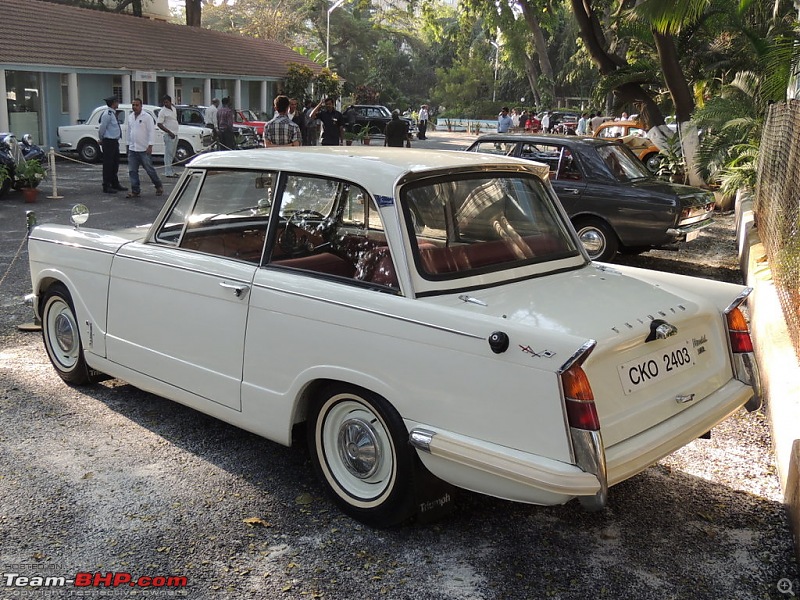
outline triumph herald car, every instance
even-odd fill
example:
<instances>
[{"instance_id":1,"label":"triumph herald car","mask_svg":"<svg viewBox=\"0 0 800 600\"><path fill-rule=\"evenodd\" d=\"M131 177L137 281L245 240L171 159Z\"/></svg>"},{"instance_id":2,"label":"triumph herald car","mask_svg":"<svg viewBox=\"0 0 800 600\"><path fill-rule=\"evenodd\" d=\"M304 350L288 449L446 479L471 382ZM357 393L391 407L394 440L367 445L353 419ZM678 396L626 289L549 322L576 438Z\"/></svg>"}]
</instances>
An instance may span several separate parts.
<instances>
[{"instance_id":1,"label":"triumph herald car","mask_svg":"<svg viewBox=\"0 0 800 600\"><path fill-rule=\"evenodd\" d=\"M85 227L86 209L74 208L74 226L44 223L30 231L29 255L36 310L42 321L44 346L56 371L65 382L80 386L110 376L288 446L295 426L306 426L311 459L324 487L345 513L371 526L394 526L452 505L457 487L523 503L554 505L577 499L591 510L604 507L612 487L705 433L744 405L758 406L760 389L748 327L740 306L751 290L736 285L591 262L549 183L547 167L523 160L464 152L334 147L208 153L192 161L149 230L104 231Z\"/></svg>"},{"instance_id":2,"label":"triumph herald car","mask_svg":"<svg viewBox=\"0 0 800 600\"><path fill-rule=\"evenodd\" d=\"M551 183L571 219L591 259L610 262L618 252L633 254L656 248L676 248L697 238L701 230L712 224L715 201L712 193L698 188L663 181L654 177L627 147L616 141L575 136L543 135L490 134L479 137L467 151L520 157L548 165Z\"/></svg>"}]
</instances>

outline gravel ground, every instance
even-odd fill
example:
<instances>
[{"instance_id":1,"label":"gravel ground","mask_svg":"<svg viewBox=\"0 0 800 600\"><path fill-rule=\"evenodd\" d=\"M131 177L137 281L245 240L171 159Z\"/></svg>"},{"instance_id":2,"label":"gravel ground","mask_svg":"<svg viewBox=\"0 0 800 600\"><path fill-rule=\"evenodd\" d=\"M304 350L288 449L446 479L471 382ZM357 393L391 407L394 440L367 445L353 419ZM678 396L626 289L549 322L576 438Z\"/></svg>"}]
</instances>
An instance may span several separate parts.
<instances>
[{"instance_id":1,"label":"gravel ground","mask_svg":"<svg viewBox=\"0 0 800 600\"><path fill-rule=\"evenodd\" d=\"M386 531L371 530L341 515L323 494L302 443L288 449L113 379L84 389L65 386L51 368L38 334L18 332L16 325L30 320L30 311L18 303L29 288L21 200L14 195L0 202L0 496L0 598L55 597L183 597L195 599L284 598L474 600L556 598L750 599L779 598L778 581L787 579L800 591L798 572L775 469L768 424L763 414L739 412L713 430L711 440L698 440L611 490L609 507L601 513L587 514L575 503L547 508L515 504L465 492L459 496L456 512L439 522ZM628 264L740 282L733 237L733 216L724 216L685 252L652 252L619 260ZM122 588L34 590L8 587L6 573L73 577L78 572L129 572L134 576L186 576L188 586L182 590ZM161 201L145 197L135 207L93 192L86 195L96 226L112 221L125 225L147 222ZM99 181L99 167L64 166L64 195L86 188L85 180ZM35 206L42 219L65 221L71 201L42 200Z\"/></svg>"}]
</instances>

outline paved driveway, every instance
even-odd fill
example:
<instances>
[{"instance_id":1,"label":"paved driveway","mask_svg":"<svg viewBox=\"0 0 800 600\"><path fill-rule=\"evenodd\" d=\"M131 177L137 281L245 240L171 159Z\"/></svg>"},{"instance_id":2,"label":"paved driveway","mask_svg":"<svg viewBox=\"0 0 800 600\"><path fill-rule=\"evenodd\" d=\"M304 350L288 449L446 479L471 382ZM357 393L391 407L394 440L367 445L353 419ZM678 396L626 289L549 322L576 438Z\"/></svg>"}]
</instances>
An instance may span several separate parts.
<instances>
[{"instance_id":1,"label":"paved driveway","mask_svg":"<svg viewBox=\"0 0 800 600\"><path fill-rule=\"evenodd\" d=\"M51 369L38 334L18 332L16 325L30 320L30 310L18 304L30 286L24 242L25 210L33 207L42 222L67 222L70 205L83 200L93 212L90 226L129 226L150 222L164 200L147 193L136 202L100 193L100 167L58 163L61 198L26 206L16 192L0 202L0 538L0 598L40 597L8 573L74 578L100 587L52 588L45 597L114 597L136 592L140 597L335 599L459 599L780 598L779 581L786 578L800 594L798 576L770 448L769 431L763 415L740 412L712 431L712 440L700 440L611 490L608 510L587 514L576 503L546 508L520 505L468 493L460 495L456 512L441 522L387 531L371 530L341 515L321 492L302 442L288 449L113 379L84 389L66 387ZM650 268L672 267L674 262L703 260L677 253L648 253L639 258ZM433 132L427 141L461 147L461 137ZM180 585L185 577L186 587L132 588L125 578L147 583ZM113 573L122 587L109 594L107 575ZM719 226L712 235L728 236L734 253L733 232Z\"/></svg>"}]
</instances>

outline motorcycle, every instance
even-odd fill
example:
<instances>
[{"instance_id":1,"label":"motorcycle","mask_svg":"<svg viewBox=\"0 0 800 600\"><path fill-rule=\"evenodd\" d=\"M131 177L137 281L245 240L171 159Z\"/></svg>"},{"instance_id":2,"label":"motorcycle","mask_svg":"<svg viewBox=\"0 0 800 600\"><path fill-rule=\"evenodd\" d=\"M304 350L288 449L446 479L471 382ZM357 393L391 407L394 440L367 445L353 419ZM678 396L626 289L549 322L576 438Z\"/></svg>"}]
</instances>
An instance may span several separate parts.
<instances>
[{"instance_id":1,"label":"motorcycle","mask_svg":"<svg viewBox=\"0 0 800 600\"><path fill-rule=\"evenodd\" d=\"M33 137L29 134L23 135L22 140L17 140L14 133L0 133L0 199L12 188L19 189L24 186L24 182L20 177L20 173L26 162L34 159L43 165L46 155L40 146L33 143Z\"/></svg>"}]
</instances>

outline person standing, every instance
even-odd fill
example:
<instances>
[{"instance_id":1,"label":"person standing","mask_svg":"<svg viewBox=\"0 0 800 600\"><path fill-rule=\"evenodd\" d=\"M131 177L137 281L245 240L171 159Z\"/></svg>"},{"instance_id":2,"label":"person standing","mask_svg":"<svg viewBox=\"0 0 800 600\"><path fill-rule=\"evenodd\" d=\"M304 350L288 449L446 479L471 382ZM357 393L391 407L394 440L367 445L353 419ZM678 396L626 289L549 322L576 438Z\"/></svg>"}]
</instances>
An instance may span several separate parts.
<instances>
[{"instance_id":1,"label":"person standing","mask_svg":"<svg viewBox=\"0 0 800 600\"><path fill-rule=\"evenodd\" d=\"M541 124L542 132L546 134L550 132L550 116L549 111L545 111L543 115L541 120Z\"/></svg>"},{"instance_id":2,"label":"person standing","mask_svg":"<svg viewBox=\"0 0 800 600\"><path fill-rule=\"evenodd\" d=\"M582 113L580 118L577 123L576 134L584 136L588 134L588 118L586 113Z\"/></svg>"},{"instance_id":3,"label":"person standing","mask_svg":"<svg viewBox=\"0 0 800 600\"><path fill-rule=\"evenodd\" d=\"M497 131L499 133L508 133L513 124L512 118L509 114L509 109L505 105L498 116Z\"/></svg>"},{"instance_id":4,"label":"person standing","mask_svg":"<svg viewBox=\"0 0 800 600\"><path fill-rule=\"evenodd\" d=\"M236 146L234 126L234 115L233 111L230 107L230 98L225 96L222 100L222 106L217 113L217 123L219 140L224 149L231 150L235 150Z\"/></svg>"},{"instance_id":5,"label":"person standing","mask_svg":"<svg viewBox=\"0 0 800 600\"><path fill-rule=\"evenodd\" d=\"M407 144L410 148L409 140L408 123L404 120L400 120L400 114L397 109L392 112L391 120L386 126L384 132L384 146L395 147L402 147Z\"/></svg>"},{"instance_id":6,"label":"person standing","mask_svg":"<svg viewBox=\"0 0 800 600\"><path fill-rule=\"evenodd\" d=\"M323 100L318 104L312 113L312 118L315 117L321 121L323 126L321 145L326 146L335 146L342 145L342 141L344 136L344 117L334 106L334 99L328 96L324 101L325 110L320 110L323 105Z\"/></svg>"},{"instance_id":7,"label":"person standing","mask_svg":"<svg viewBox=\"0 0 800 600\"><path fill-rule=\"evenodd\" d=\"M278 114L264 126L264 143L265 147L283 146L300 146L302 138L301 131L297 124L290 119L287 113L290 105L290 101L288 97L284 95L279 95L274 102L274 107Z\"/></svg>"},{"instance_id":8,"label":"person standing","mask_svg":"<svg viewBox=\"0 0 800 600\"><path fill-rule=\"evenodd\" d=\"M602 111L598 111L595 116L591 120L591 127L593 132L597 132L598 128L602 125L605 119L602 115Z\"/></svg>"},{"instance_id":9,"label":"person standing","mask_svg":"<svg viewBox=\"0 0 800 600\"><path fill-rule=\"evenodd\" d=\"M155 122L151 115L142 111L142 101L139 97L132 101L132 112L126 119L128 147L128 170L131 186L131 190L126 197L131 198L139 197L141 192L139 176L139 166L143 167L155 187L156 195L163 195L163 185L152 164L151 156L155 137Z\"/></svg>"},{"instance_id":10,"label":"person standing","mask_svg":"<svg viewBox=\"0 0 800 600\"><path fill-rule=\"evenodd\" d=\"M304 110L300 109L298 101L295 97L294 98L289 99L289 107L287 115L299 128L301 135L301 144L302 146L306 136L306 118Z\"/></svg>"},{"instance_id":11,"label":"person standing","mask_svg":"<svg viewBox=\"0 0 800 600\"><path fill-rule=\"evenodd\" d=\"M429 105L423 104L420 109L418 116L418 139L422 140L426 140L426 134L429 117L428 106Z\"/></svg>"},{"instance_id":12,"label":"person standing","mask_svg":"<svg viewBox=\"0 0 800 600\"><path fill-rule=\"evenodd\" d=\"M217 126L217 114L219 106L219 99L215 98L211 100L211 106L207 107L204 114L205 122L206 126L216 132Z\"/></svg>"},{"instance_id":13,"label":"person standing","mask_svg":"<svg viewBox=\"0 0 800 600\"><path fill-rule=\"evenodd\" d=\"M164 153L165 177L174 178L179 176L174 170L173 164L177 147L179 125L177 118L177 110L173 107L171 97L165 94L162 98L162 107L158 115L157 125L159 129L163 131Z\"/></svg>"},{"instance_id":14,"label":"person standing","mask_svg":"<svg viewBox=\"0 0 800 600\"><path fill-rule=\"evenodd\" d=\"M120 124L117 116L118 100L116 96L111 96L104 99L109 109L103 113L100 118L98 134L101 143L103 166L103 176L102 187L104 193L117 193L117 191L124 191L128 190L119 183L118 174L120 161L119 152L119 143L122 133Z\"/></svg>"},{"instance_id":15,"label":"person standing","mask_svg":"<svg viewBox=\"0 0 800 600\"><path fill-rule=\"evenodd\" d=\"M319 137L318 127L319 123L318 119L312 116L314 109L312 99L307 99L304 104L304 112L303 110L306 126L304 132L303 145L313 146L317 145Z\"/></svg>"}]
</instances>

